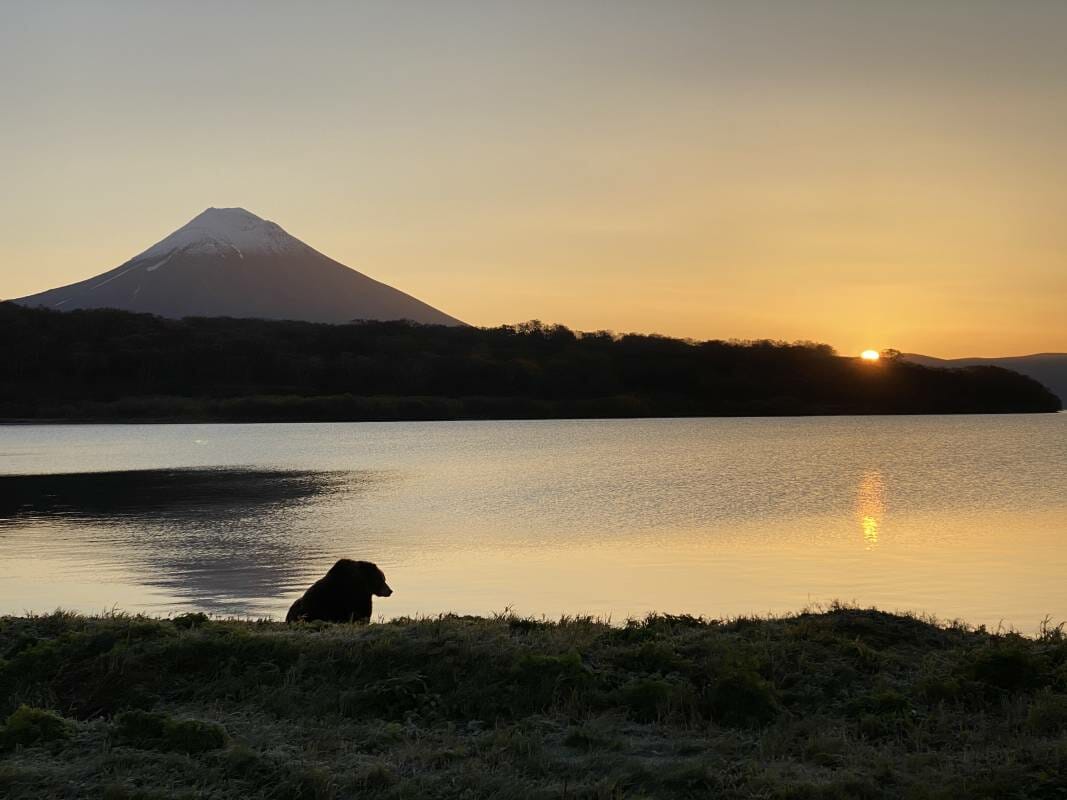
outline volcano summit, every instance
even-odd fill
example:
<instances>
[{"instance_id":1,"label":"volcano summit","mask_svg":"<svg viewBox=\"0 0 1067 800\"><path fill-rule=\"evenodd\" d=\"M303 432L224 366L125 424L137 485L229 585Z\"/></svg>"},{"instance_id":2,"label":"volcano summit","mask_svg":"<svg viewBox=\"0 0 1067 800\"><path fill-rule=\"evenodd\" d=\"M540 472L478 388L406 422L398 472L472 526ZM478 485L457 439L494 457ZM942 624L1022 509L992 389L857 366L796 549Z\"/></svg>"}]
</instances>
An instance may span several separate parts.
<instances>
[{"instance_id":1,"label":"volcano summit","mask_svg":"<svg viewBox=\"0 0 1067 800\"><path fill-rule=\"evenodd\" d=\"M359 320L406 320L428 324L460 325L464 323L405 293L377 281L323 255L272 223L241 208L209 208L156 244L116 268L86 280L15 300L18 304L58 309L111 308L175 318L190 316L282 319L337 323Z\"/></svg>"}]
</instances>

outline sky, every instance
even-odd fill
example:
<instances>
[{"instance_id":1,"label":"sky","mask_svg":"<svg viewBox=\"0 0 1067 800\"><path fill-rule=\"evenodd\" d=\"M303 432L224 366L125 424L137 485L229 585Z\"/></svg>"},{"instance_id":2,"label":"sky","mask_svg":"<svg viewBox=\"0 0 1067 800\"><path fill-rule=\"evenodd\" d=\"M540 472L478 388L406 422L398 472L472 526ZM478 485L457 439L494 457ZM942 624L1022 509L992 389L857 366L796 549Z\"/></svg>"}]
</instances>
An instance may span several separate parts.
<instances>
[{"instance_id":1,"label":"sky","mask_svg":"<svg viewBox=\"0 0 1067 800\"><path fill-rule=\"evenodd\" d=\"M357 2L0 0L0 297L17 297L83 279L119 265L210 206L240 206L273 221L327 255L477 326L539 319L583 330L641 331L696 338L765 338L825 341L844 353L887 347L945 357L1067 351L1067 3L1058 0L900 0L885 3L850 0L484 0Z\"/></svg>"}]
</instances>

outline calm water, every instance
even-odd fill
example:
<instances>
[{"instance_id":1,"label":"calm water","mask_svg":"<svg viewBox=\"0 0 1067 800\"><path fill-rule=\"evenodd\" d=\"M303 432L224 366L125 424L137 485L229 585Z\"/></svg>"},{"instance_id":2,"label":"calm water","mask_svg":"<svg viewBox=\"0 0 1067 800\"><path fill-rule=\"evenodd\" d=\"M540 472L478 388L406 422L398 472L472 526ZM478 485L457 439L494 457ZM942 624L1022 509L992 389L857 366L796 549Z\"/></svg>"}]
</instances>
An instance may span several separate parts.
<instances>
[{"instance_id":1,"label":"calm water","mask_svg":"<svg viewBox=\"0 0 1067 800\"><path fill-rule=\"evenodd\" d=\"M13 426L0 429L0 614L68 608L91 612L114 608L163 614L188 610L282 617L292 599L340 555L373 560L383 567L396 594L375 604L384 617L445 612L485 614L510 607L523 614L593 613L617 620L654 610L715 616L788 611L837 599L1033 631L1045 616L1067 620L1067 414L1002 416L231 425Z\"/></svg>"}]
</instances>

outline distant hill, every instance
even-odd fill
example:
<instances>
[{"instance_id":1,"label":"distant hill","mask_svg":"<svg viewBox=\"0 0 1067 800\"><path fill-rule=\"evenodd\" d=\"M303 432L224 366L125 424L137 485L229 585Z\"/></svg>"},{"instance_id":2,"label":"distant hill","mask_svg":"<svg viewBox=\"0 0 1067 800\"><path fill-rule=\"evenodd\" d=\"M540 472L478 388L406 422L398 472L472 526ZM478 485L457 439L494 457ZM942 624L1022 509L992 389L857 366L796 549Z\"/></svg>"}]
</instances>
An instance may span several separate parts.
<instances>
[{"instance_id":1,"label":"distant hill","mask_svg":"<svg viewBox=\"0 0 1067 800\"><path fill-rule=\"evenodd\" d=\"M225 318L170 319L110 310L49 311L0 302L0 419L188 420L316 420L510 418L1040 412L1058 411L1061 402L1035 380L991 365L941 370L896 359L872 363L836 355L830 347L811 343L687 341L652 335L584 334L537 322L491 328L384 322L338 325Z\"/></svg>"},{"instance_id":2,"label":"distant hill","mask_svg":"<svg viewBox=\"0 0 1067 800\"><path fill-rule=\"evenodd\" d=\"M413 297L377 281L323 255L274 224L240 208L209 208L161 241L116 268L82 281L15 300L19 304L59 310L106 308L149 313L171 318L191 316L279 319L338 323L356 320L409 320L426 324L460 325L464 323Z\"/></svg>"},{"instance_id":3,"label":"distant hill","mask_svg":"<svg viewBox=\"0 0 1067 800\"><path fill-rule=\"evenodd\" d=\"M1036 380L1048 388L1067 404L1067 353L1043 353L1016 357L943 359L917 354L905 354L901 357L913 362L932 367L951 368L980 366L995 366L1012 370Z\"/></svg>"}]
</instances>

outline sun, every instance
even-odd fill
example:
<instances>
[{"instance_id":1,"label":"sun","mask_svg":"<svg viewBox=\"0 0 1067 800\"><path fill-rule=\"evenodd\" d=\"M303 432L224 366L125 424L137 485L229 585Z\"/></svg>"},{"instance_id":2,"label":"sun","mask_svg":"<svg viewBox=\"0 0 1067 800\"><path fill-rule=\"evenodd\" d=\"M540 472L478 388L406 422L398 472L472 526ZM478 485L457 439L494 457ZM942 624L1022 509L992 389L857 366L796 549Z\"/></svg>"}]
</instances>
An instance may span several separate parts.
<instances>
[{"instance_id":1,"label":"sun","mask_svg":"<svg viewBox=\"0 0 1067 800\"><path fill-rule=\"evenodd\" d=\"M865 361L874 362L880 360L880 355L878 351L872 350L866 350L861 353L861 359Z\"/></svg>"}]
</instances>

